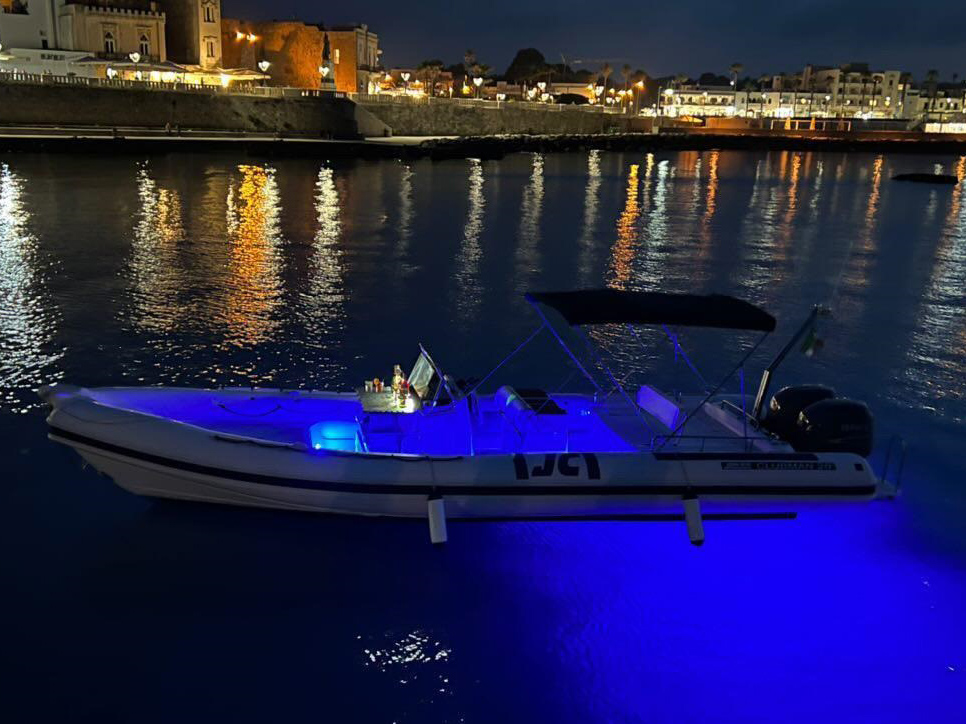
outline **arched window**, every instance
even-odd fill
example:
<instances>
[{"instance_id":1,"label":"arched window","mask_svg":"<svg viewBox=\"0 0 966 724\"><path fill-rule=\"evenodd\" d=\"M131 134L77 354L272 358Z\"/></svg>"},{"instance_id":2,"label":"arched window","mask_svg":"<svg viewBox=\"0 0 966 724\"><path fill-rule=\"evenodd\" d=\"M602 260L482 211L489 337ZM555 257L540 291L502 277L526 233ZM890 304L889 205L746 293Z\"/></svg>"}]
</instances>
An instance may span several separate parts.
<instances>
[{"instance_id":1,"label":"arched window","mask_svg":"<svg viewBox=\"0 0 966 724\"><path fill-rule=\"evenodd\" d=\"M145 34L141 34L139 41L139 51L142 56L150 56L150 42L148 36Z\"/></svg>"},{"instance_id":2,"label":"arched window","mask_svg":"<svg viewBox=\"0 0 966 724\"><path fill-rule=\"evenodd\" d=\"M104 34L104 52L108 54L112 54L116 53L116 43L114 35L111 31L106 31Z\"/></svg>"}]
</instances>

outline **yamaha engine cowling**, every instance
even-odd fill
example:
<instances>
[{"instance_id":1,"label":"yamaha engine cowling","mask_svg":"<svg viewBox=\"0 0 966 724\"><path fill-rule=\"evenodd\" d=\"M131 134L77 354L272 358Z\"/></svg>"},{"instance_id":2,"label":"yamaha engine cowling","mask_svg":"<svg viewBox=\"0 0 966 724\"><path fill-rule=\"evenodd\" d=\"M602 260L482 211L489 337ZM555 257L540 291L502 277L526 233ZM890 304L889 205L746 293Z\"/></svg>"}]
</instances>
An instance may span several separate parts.
<instances>
[{"instance_id":1,"label":"yamaha engine cowling","mask_svg":"<svg viewBox=\"0 0 966 724\"><path fill-rule=\"evenodd\" d=\"M820 401L833 398L835 393L833 389L820 385L801 385L781 388L771 399L768 413L762 424L765 429L787 442L793 443L798 432L797 425L800 413L809 406Z\"/></svg>"},{"instance_id":2,"label":"yamaha engine cowling","mask_svg":"<svg viewBox=\"0 0 966 724\"><path fill-rule=\"evenodd\" d=\"M866 457L871 453L873 438L873 417L868 407L863 403L846 399L825 399L807 406L799 415L792 443L796 450L803 452L847 452Z\"/></svg>"}]
</instances>

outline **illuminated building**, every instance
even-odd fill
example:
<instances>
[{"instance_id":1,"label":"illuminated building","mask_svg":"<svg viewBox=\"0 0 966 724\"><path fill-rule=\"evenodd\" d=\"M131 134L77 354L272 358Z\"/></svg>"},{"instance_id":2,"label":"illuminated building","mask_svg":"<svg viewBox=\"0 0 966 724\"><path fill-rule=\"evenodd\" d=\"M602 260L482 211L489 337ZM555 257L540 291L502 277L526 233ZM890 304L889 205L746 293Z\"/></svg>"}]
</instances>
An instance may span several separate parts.
<instances>
[{"instance_id":1,"label":"illuminated building","mask_svg":"<svg viewBox=\"0 0 966 724\"><path fill-rule=\"evenodd\" d=\"M255 81L264 76L253 68L224 68L222 57L220 0L84 0L77 2L62 0L32 3L28 14L26 4L14 4L11 0L10 9L0 14L0 42L4 47L0 57L0 70L26 73L225 86L238 81Z\"/></svg>"},{"instance_id":2,"label":"illuminated building","mask_svg":"<svg viewBox=\"0 0 966 724\"><path fill-rule=\"evenodd\" d=\"M327 68L331 68L335 84L333 89L343 92L376 92L384 76L379 63L378 36L368 30L366 25L330 28L293 21L250 22L226 18L221 23L222 50L225 64L235 67L254 68L261 59L270 62L268 70L273 85L300 88L319 89L325 80L320 71L323 66L326 38L329 44L329 56Z\"/></svg>"}]
</instances>

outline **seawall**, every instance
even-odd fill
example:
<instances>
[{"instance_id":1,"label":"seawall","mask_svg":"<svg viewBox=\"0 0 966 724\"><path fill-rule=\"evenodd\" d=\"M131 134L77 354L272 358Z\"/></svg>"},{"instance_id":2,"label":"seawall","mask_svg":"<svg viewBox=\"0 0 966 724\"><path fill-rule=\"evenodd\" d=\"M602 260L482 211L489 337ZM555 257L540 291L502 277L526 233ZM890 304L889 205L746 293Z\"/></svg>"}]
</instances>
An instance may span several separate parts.
<instances>
[{"instance_id":1,"label":"seawall","mask_svg":"<svg viewBox=\"0 0 966 724\"><path fill-rule=\"evenodd\" d=\"M53 126L64 125L115 127L162 127L225 130L245 132L271 132L280 134L340 138L358 138L355 105L351 100L335 97L273 98L229 93L123 88L52 83L0 82L0 124Z\"/></svg>"},{"instance_id":2,"label":"seawall","mask_svg":"<svg viewBox=\"0 0 966 724\"><path fill-rule=\"evenodd\" d=\"M576 134L581 135L619 133L631 131L643 132L650 129L651 119L642 118L565 106L551 106L544 109L525 108L511 102L498 108L442 102L424 104L392 102L372 102L361 100L359 105L388 125L395 136L464 136Z\"/></svg>"}]
</instances>

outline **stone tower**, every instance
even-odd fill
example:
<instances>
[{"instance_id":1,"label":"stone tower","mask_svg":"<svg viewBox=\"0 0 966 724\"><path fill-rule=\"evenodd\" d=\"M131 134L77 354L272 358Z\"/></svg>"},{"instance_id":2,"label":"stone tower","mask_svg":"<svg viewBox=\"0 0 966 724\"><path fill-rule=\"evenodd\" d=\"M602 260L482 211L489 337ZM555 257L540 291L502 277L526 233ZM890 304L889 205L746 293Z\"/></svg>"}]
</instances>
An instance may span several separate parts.
<instances>
[{"instance_id":1,"label":"stone tower","mask_svg":"<svg viewBox=\"0 0 966 724\"><path fill-rule=\"evenodd\" d=\"M159 4L166 14L166 42L168 58L177 63L198 65L207 70L222 66L221 25L221 0L157 0Z\"/></svg>"}]
</instances>

